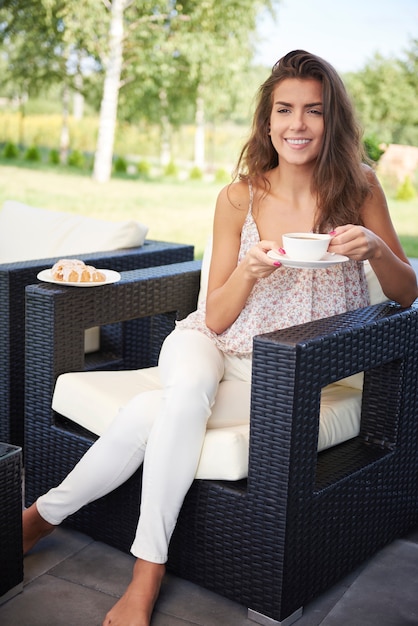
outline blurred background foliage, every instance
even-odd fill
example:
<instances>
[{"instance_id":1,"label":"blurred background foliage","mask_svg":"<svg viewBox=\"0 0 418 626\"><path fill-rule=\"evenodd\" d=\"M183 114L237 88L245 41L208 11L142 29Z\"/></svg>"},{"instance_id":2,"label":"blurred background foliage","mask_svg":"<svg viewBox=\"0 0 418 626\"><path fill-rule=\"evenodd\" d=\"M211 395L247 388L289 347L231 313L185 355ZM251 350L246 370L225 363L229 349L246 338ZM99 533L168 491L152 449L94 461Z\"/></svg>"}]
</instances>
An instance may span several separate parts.
<instances>
[{"instance_id":1,"label":"blurred background foliage","mask_svg":"<svg viewBox=\"0 0 418 626\"><path fill-rule=\"evenodd\" d=\"M280 0L159 0L105 0L2 0L0 7L0 163L94 176L99 136L107 133L110 144L110 176L131 180L158 181L227 182L241 147L249 131L257 89L271 69L255 64L256 24L261 11L269 11L272 20L280 16ZM418 155L414 164L405 170L378 169L394 143L418 152L418 39L412 39L400 58L385 58L376 53L361 70L342 75L355 106L363 129L366 152L375 165L386 192L396 202L416 202ZM109 97L109 77L112 83L110 93L115 105L115 128L111 134L109 118L102 115ZM121 61L119 71L115 73L114 61L117 57ZM121 35L119 44L115 43L115 31Z\"/></svg>"},{"instance_id":2,"label":"blurred background foliage","mask_svg":"<svg viewBox=\"0 0 418 626\"><path fill-rule=\"evenodd\" d=\"M192 166L212 169L233 163L239 147L247 134L257 88L271 69L254 65L256 20L261 10L271 10L272 20L279 14L280 4L277 0L224 0L186 0L180 3L173 0L134 2L113 0L106 3L90 0L3 0L0 10L0 142L58 150L64 163L73 150L94 154L100 123L99 115L109 58L112 51L111 28L118 5L121 13L123 30L121 75L117 88L117 122L113 144L113 156L164 162L190 161ZM411 41L402 58L384 58L377 54L358 72L345 74L343 78L355 104L365 135L366 150L376 163L383 151L379 147L390 143L418 146L418 39ZM197 157L196 136L200 124L205 158Z\"/></svg>"}]
</instances>

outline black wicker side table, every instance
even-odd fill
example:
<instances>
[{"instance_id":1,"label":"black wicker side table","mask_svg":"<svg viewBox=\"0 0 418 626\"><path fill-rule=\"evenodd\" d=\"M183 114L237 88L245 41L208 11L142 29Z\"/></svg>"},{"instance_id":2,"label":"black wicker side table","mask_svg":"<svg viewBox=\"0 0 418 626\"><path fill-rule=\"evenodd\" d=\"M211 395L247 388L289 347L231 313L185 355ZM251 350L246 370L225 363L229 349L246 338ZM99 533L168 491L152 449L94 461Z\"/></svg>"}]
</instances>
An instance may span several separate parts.
<instances>
[{"instance_id":1,"label":"black wicker side table","mask_svg":"<svg viewBox=\"0 0 418 626\"><path fill-rule=\"evenodd\" d=\"M0 604L8 600L23 589L23 560L22 537L22 490L21 477L22 455L20 447L0 443Z\"/></svg>"}]
</instances>

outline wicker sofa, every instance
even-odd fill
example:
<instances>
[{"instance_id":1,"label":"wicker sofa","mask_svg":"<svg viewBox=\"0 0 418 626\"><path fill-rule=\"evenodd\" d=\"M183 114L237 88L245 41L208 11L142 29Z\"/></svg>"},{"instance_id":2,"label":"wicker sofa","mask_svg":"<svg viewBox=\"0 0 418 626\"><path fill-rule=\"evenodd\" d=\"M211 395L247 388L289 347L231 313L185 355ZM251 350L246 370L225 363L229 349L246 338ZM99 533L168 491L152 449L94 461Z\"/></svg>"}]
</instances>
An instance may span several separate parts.
<instances>
[{"instance_id":1,"label":"wicker sofa","mask_svg":"<svg viewBox=\"0 0 418 626\"><path fill-rule=\"evenodd\" d=\"M0 263L0 426L0 441L22 446L24 441L24 346L25 324L25 287L37 282L37 275L40 271L50 267L58 259L55 257L5 263ZM133 269L192 260L194 256L194 247L190 245L177 244L150 240L146 240L142 246L117 250L97 252L81 255L84 261L105 269L112 269L120 272Z\"/></svg>"},{"instance_id":2,"label":"wicker sofa","mask_svg":"<svg viewBox=\"0 0 418 626\"><path fill-rule=\"evenodd\" d=\"M171 543L168 566L173 572L249 607L249 617L262 624L290 624L300 616L304 605L390 541L418 523L418 352L418 303L406 310L387 302L255 338L254 345L248 478L236 481L195 480L187 496ZM89 368L138 368L155 364L162 339L175 322L196 307L200 274L198 261L124 273L122 282L98 289L72 290L50 285L33 285L26 288L26 504L63 478L94 440L94 436L50 409L55 382L61 373ZM89 505L66 522L73 527L125 551L130 547L138 516L141 470L113 493ZM360 435L319 454L317 450L319 401L321 387L360 371L365 371ZM93 324L118 326L101 361L89 364L82 347L84 330Z\"/></svg>"}]
</instances>

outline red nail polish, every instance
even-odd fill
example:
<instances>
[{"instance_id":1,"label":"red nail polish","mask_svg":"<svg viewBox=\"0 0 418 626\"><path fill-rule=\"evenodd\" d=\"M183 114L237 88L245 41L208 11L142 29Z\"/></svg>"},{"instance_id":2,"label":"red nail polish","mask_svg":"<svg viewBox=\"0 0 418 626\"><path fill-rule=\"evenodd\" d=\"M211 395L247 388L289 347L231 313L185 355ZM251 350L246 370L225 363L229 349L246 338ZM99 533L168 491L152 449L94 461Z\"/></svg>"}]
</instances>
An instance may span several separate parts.
<instances>
[{"instance_id":1,"label":"red nail polish","mask_svg":"<svg viewBox=\"0 0 418 626\"><path fill-rule=\"evenodd\" d=\"M333 230L329 232L329 235L333 236L334 234L335 236L336 232L337 231Z\"/></svg>"},{"instance_id":2,"label":"red nail polish","mask_svg":"<svg viewBox=\"0 0 418 626\"><path fill-rule=\"evenodd\" d=\"M279 267L281 267L282 264L279 262L274 262L274 266Z\"/></svg>"},{"instance_id":3,"label":"red nail polish","mask_svg":"<svg viewBox=\"0 0 418 626\"><path fill-rule=\"evenodd\" d=\"M284 249L283 248L279 248L278 251L279 253L285 255L286 253Z\"/></svg>"}]
</instances>

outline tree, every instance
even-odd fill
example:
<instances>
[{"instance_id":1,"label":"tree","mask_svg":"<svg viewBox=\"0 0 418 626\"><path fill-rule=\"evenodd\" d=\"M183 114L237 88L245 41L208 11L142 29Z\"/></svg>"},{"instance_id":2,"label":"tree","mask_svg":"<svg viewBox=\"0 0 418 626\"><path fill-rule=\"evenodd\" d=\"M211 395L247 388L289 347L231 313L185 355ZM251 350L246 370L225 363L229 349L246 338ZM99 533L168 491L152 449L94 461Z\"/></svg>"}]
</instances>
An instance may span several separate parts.
<instances>
[{"instance_id":1,"label":"tree","mask_svg":"<svg viewBox=\"0 0 418 626\"><path fill-rule=\"evenodd\" d=\"M251 36L255 29L257 12L263 7L273 8L277 0L186 0L181 4L173 0L145 0L138 2L131 0L41 0L3 0L1 23L6 25L0 33L0 41L8 44L9 74L13 79L21 78L22 89L34 93L35 87L60 82L63 88L64 120L69 90L80 89L86 94L87 60L96 73L104 72L104 86L101 100L99 129L93 176L98 181L107 181L111 172L114 137L120 102L123 106L123 113L132 119L140 117L160 123L164 143L169 144L170 129L194 114L201 138L205 115L215 116L230 109L240 87L237 77L241 79L251 56ZM35 71L27 73L27 42L32 46ZM203 143L196 140L196 162L203 163ZM9 44L16 49L16 55L10 53Z\"/></svg>"},{"instance_id":2,"label":"tree","mask_svg":"<svg viewBox=\"0 0 418 626\"><path fill-rule=\"evenodd\" d=\"M1 74L0 83L4 91L19 102L21 117L19 142L23 144L23 121L25 112L24 107L26 101L29 96L38 94L41 89L54 82L62 67L61 57L55 54L58 43L57 38L47 22L45 8L41 2L33 6L33 11L27 11L27 3L16 1L8 2L6 0L1 10L0 29L0 38L5 50L3 54L5 72ZM34 21L40 26L37 38L30 36L30 28Z\"/></svg>"},{"instance_id":3,"label":"tree","mask_svg":"<svg viewBox=\"0 0 418 626\"><path fill-rule=\"evenodd\" d=\"M118 97L122 67L124 29L123 14L128 5L128 0L115 0L107 3L111 14L109 32L109 50L108 57L105 63L105 77L100 112L99 132L94 163L93 178L99 182L106 182L111 177L114 139L117 117Z\"/></svg>"},{"instance_id":4,"label":"tree","mask_svg":"<svg viewBox=\"0 0 418 626\"><path fill-rule=\"evenodd\" d=\"M68 128L67 124L69 92L82 89L80 80L83 75L82 61L85 59L96 60L100 49L101 31L104 19L97 20L97 3L93 0L73 0L67 3L54 0L3 0L0 16L0 41L3 45L6 69L0 84L13 91L15 96L23 103L26 97L31 97L47 90L51 85L60 84L62 89L63 119L61 138L61 150L64 155L68 147ZM25 113L22 106L22 118Z\"/></svg>"},{"instance_id":5,"label":"tree","mask_svg":"<svg viewBox=\"0 0 418 626\"><path fill-rule=\"evenodd\" d=\"M194 10L190 12L190 20L184 24L184 28L179 47L179 53L187 60L195 98L195 125L196 129L194 162L196 166L203 167L205 163L204 137L205 118L208 116L214 119L226 110L230 111L233 107L233 102L240 90L243 79L254 52L251 37L255 33L257 16L262 8L268 8L273 12L273 2L246 0L229 0L222 2L214 0L212 2L190 3L194 5Z\"/></svg>"},{"instance_id":6,"label":"tree","mask_svg":"<svg viewBox=\"0 0 418 626\"><path fill-rule=\"evenodd\" d=\"M164 145L169 144L170 129L182 123L195 121L196 130L194 163L202 167L204 163L204 127L206 118L213 121L226 113L230 114L245 89L246 82L245 77L250 69L253 50L252 37L256 27L256 18L262 8L268 8L274 15L275 0L243 1L231 0L186 0L180 5L172 3L172 9L167 15L162 29L150 40L149 32L139 29L134 30L126 48L127 67L124 71L125 85L121 94L121 115L132 122L141 118L160 124ZM139 50L141 54L141 62L134 61Z\"/></svg>"},{"instance_id":7,"label":"tree","mask_svg":"<svg viewBox=\"0 0 418 626\"><path fill-rule=\"evenodd\" d=\"M418 113L416 105L417 97L417 82L412 70L408 74L405 64L396 59L386 59L378 54L360 72L348 74L345 79L349 91L353 98L363 126L367 135L377 137L381 143L398 143L410 145L418 145Z\"/></svg>"},{"instance_id":8,"label":"tree","mask_svg":"<svg viewBox=\"0 0 418 626\"><path fill-rule=\"evenodd\" d=\"M175 3L171 0L164 2L148 2L134 3L130 0L104 0L110 12L110 19L108 55L104 62L105 68L105 81L100 113L99 134L95 159L93 177L100 182L106 182L111 176L113 148L118 109L119 93L121 87L132 82L137 73L137 69L145 65L147 54L158 49L162 42L170 37L170 21L178 19L179 12L175 9ZM158 96L163 108L167 108L168 100L164 86L160 86ZM159 64L153 64L153 69L158 75ZM160 119L164 122L167 117L164 111ZM126 62L125 52L128 53L129 63ZM138 43L138 38L141 45L133 46L133 42Z\"/></svg>"},{"instance_id":9,"label":"tree","mask_svg":"<svg viewBox=\"0 0 418 626\"><path fill-rule=\"evenodd\" d=\"M418 39L413 39L415 40L411 40L411 48L405 51L406 58L400 62L402 68L408 82L416 93L418 93Z\"/></svg>"}]
</instances>

